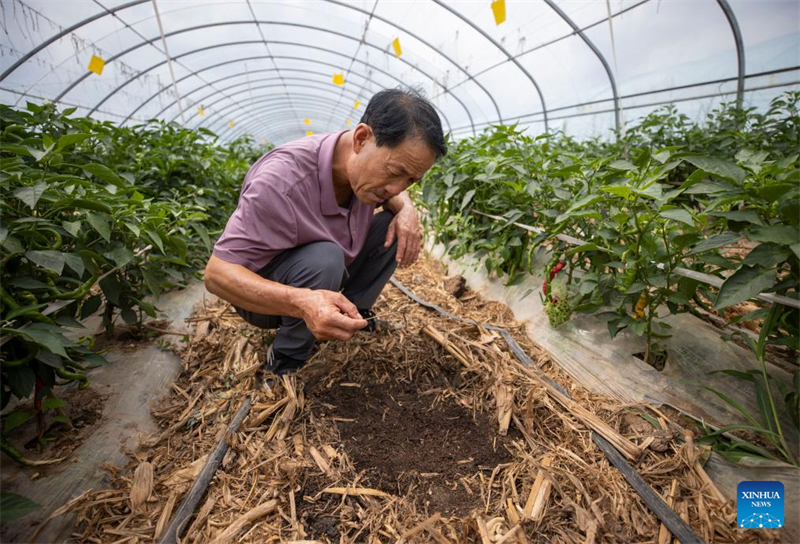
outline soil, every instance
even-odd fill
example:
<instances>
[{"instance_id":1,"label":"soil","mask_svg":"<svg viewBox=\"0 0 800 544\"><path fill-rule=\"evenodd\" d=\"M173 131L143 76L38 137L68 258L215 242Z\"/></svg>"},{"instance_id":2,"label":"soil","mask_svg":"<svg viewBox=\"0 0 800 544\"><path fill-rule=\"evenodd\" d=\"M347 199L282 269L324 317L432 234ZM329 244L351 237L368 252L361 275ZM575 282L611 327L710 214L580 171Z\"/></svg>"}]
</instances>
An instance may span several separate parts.
<instances>
[{"instance_id":1,"label":"soil","mask_svg":"<svg viewBox=\"0 0 800 544\"><path fill-rule=\"evenodd\" d=\"M38 439L37 420L35 416L9 434L9 441L29 460L46 460L67 457L83 443L94 431L102 421L105 404L109 396L109 393L102 393L91 387L83 390L74 387L65 392L58 392L58 397L66 401L62 408L64 414L71 419L72 427L52 420L59 412L49 409L45 414L45 434L41 444ZM64 463L36 467L36 471L44 474L60 468ZM22 407L29 412L35 412L31 401Z\"/></svg>"},{"instance_id":2,"label":"soil","mask_svg":"<svg viewBox=\"0 0 800 544\"><path fill-rule=\"evenodd\" d=\"M170 322L161 318L160 320L147 320L147 328L135 325L119 324L115 325L113 336L109 338L102 332L95 335L95 343L94 350L100 352L112 346L117 349L123 352L130 352L135 351L152 343L156 338L160 337L164 334L155 329L166 329Z\"/></svg>"},{"instance_id":3,"label":"soil","mask_svg":"<svg viewBox=\"0 0 800 544\"><path fill-rule=\"evenodd\" d=\"M667 362L668 356L667 352L656 352L652 354L649 361L645 361L646 352L642 352L634 353L633 356L645 362L651 366L659 372L663 371L663 370Z\"/></svg>"},{"instance_id":4,"label":"soil","mask_svg":"<svg viewBox=\"0 0 800 544\"><path fill-rule=\"evenodd\" d=\"M360 485L399 495L416 495L419 509L445 516L464 516L484 506L478 487L470 488L468 479L482 471L487 478L496 466L512 459L504 445L521 436L512 428L507 436L497 436L497 421L485 413L477 413L473 419L472 412L448 399L434 403L435 394L422 394L415 383L388 381L382 383L370 383L357 387L334 385L329 389L317 392L313 410L317 418L343 418L335 421L345 450L358 471L365 475ZM330 528L323 518L310 523L322 534L330 535Z\"/></svg>"}]
</instances>

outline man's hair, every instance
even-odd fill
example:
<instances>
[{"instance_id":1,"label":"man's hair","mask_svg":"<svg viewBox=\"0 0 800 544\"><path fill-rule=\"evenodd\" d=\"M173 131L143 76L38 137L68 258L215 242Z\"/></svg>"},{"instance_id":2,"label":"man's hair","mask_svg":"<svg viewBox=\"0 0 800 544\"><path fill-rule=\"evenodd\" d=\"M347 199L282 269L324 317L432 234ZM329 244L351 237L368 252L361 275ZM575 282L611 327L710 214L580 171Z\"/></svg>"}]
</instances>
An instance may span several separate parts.
<instances>
[{"instance_id":1,"label":"man's hair","mask_svg":"<svg viewBox=\"0 0 800 544\"><path fill-rule=\"evenodd\" d=\"M437 159L445 156L447 149L440 119L434 108L419 90L410 87L382 90L371 98L360 121L368 125L375 135L377 146L395 147L408 138L419 137L431 148Z\"/></svg>"}]
</instances>

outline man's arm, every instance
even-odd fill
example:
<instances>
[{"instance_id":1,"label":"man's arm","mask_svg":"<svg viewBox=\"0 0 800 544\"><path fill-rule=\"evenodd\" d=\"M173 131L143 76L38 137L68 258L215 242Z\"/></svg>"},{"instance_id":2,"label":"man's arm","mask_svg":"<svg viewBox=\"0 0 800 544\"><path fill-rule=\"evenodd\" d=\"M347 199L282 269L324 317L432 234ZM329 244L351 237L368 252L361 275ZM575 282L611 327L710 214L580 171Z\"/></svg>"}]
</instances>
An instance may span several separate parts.
<instances>
[{"instance_id":1,"label":"man's arm","mask_svg":"<svg viewBox=\"0 0 800 544\"><path fill-rule=\"evenodd\" d=\"M212 255L207 264L205 271L205 285L208 291L245 310L270 315L281 315L302 318L314 336L321 340L349 340L356 331L366 326L367 322L360 316L356 307L342 294L331 291L292 287L268 280L240 265L231 263Z\"/></svg>"},{"instance_id":2,"label":"man's arm","mask_svg":"<svg viewBox=\"0 0 800 544\"><path fill-rule=\"evenodd\" d=\"M403 192L385 202L384 208L392 212L395 216L389 226L384 247L389 248L396 237L398 246L396 259L401 267L407 267L415 262L420 252L421 244L421 229L417 212L407 192Z\"/></svg>"}]
</instances>

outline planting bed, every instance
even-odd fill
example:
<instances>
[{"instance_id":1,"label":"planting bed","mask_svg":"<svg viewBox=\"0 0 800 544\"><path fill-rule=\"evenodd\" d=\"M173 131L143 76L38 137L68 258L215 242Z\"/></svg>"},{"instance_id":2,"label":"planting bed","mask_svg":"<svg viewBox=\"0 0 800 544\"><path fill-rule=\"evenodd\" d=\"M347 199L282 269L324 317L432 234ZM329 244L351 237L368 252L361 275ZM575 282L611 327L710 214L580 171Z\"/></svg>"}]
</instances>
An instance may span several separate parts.
<instances>
[{"instance_id":1,"label":"planting bed","mask_svg":"<svg viewBox=\"0 0 800 544\"><path fill-rule=\"evenodd\" d=\"M249 396L252 405L238 432L227 437L229 448L180 540L185 543L320 541L324 542L507 542L654 542L662 528L661 523L595 445L586 424L604 424L648 484L665 499L674 486L674 508L706 542L777 542L779 532L737 530L734 504L720 496L695 462L704 459L703 451L663 413L645 405L631 406L585 391L552 364L548 355L530 342L505 305L485 301L471 291L457 298L444 289L441 266L428 260L397 274L400 281L424 298L460 316L505 327L542 371L521 366L510 354L501 336L494 331L450 320L415 303L393 286L387 286L375 309L399 327L377 334L359 333L349 342L322 342L312 360L297 376L283 378L267 390L256 377L271 336L248 326L222 301L207 303L191 319L191 340L181 351L183 369L171 391L151 411L160 424L157 432L143 439L125 467L108 466L108 484L83 493L63 510L78 513L73 539L78 542L158 542L232 417ZM543 377L552 378L568 392L572 402L556 396Z\"/></svg>"},{"instance_id":2,"label":"planting bed","mask_svg":"<svg viewBox=\"0 0 800 544\"><path fill-rule=\"evenodd\" d=\"M519 432L513 432L511 436L496 436L496 423L486 413L477 414L450 399L434 403L434 395L451 384L459 374L452 370L443 372L427 383L398 382L396 375L383 383L362 385L351 383L332 387L313 399L317 418L334 420L345 450L352 460L357 471L364 472L364 484L400 495L415 496L420 508L448 515L467 516L471 510L481 508L482 500L478 489L473 489L464 481L479 471L489 474L499 464L510 461L513 457L504 447L514 438L520 438Z\"/></svg>"}]
</instances>

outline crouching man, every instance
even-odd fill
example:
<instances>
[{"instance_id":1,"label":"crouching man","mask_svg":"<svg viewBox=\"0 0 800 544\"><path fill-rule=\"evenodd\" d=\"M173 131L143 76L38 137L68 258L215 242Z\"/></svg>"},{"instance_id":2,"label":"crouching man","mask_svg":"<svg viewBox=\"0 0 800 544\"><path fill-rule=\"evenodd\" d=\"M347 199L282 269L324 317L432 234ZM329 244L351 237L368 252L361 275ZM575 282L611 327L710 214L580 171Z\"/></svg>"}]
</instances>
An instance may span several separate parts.
<instances>
[{"instance_id":1,"label":"crouching man","mask_svg":"<svg viewBox=\"0 0 800 544\"><path fill-rule=\"evenodd\" d=\"M245 176L238 204L214 248L205 270L206 289L231 303L245 321L260 328L278 328L265 365L266 369L281 375L299 369L312 353L316 340L349 340L358 329L374 330L371 308L398 264L405 267L416 261L421 248L421 231L417 213L405 189L419 180L446 150L441 122L433 107L415 90L394 90L379 91L370 101L359 124L351 130L311 136L282 145L258 159ZM382 206L384 211L374 214L375 206Z\"/></svg>"}]
</instances>

